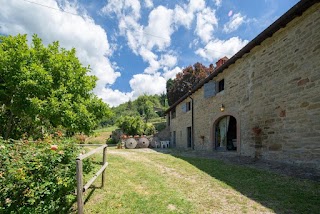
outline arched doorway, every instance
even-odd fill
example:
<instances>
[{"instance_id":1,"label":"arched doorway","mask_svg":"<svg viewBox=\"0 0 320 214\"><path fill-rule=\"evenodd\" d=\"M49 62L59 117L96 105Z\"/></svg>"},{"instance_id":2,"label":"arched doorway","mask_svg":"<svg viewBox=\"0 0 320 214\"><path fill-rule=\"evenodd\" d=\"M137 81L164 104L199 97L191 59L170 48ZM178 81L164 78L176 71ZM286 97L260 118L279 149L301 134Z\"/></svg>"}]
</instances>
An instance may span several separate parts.
<instances>
[{"instance_id":1,"label":"arched doorway","mask_svg":"<svg viewBox=\"0 0 320 214\"><path fill-rule=\"evenodd\" d=\"M214 124L214 146L216 150L221 151L237 151L238 144L237 141L237 122L236 118L230 115L226 115L218 119Z\"/></svg>"}]
</instances>

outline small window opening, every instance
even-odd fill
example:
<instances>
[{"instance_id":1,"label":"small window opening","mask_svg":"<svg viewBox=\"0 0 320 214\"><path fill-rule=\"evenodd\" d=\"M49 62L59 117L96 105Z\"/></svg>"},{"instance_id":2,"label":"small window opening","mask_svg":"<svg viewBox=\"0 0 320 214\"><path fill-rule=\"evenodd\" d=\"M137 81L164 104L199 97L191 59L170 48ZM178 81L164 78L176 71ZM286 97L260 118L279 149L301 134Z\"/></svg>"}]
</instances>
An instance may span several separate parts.
<instances>
[{"instance_id":1,"label":"small window opening","mask_svg":"<svg viewBox=\"0 0 320 214\"><path fill-rule=\"evenodd\" d=\"M191 110L191 102L187 102L186 105L186 110L187 112Z\"/></svg>"},{"instance_id":2,"label":"small window opening","mask_svg":"<svg viewBox=\"0 0 320 214\"><path fill-rule=\"evenodd\" d=\"M220 82L219 80L218 87L218 92L220 92L224 90L224 80L223 78Z\"/></svg>"}]
</instances>

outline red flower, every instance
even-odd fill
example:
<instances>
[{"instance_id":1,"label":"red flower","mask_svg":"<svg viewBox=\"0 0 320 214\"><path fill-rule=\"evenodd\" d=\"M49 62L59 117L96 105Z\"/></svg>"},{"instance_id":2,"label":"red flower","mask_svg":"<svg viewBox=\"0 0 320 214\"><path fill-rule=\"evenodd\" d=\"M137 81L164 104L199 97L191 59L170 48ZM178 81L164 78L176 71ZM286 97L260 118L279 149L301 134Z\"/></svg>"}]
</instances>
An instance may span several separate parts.
<instances>
[{"instance_id":1,"label":"red flower","mask_svg":"<svg viewBox=\"0 0 320 214\"><path fill-rule=\"evenodd\" d=\"M56 145L51 145L51 150L55 150L54 151L58 149L58 146Z\"/></svg>"}]
</instances>

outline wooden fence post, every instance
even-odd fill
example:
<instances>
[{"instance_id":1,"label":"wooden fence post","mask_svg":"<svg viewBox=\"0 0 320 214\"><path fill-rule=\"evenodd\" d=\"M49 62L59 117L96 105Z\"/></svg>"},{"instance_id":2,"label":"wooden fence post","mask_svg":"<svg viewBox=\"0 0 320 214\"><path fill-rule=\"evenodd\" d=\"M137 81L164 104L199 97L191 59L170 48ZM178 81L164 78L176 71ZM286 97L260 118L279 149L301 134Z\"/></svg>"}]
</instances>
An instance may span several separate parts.
<instances>
[{"instance_id":1,"label":"wooden fence post","mask_svg":"<svg viewBox=\"0 0 320 214\"><path fill-rule=\"evenodd\" d=\"M102 187L104 186L105 180L105 170L108 165L108 161L107 163L106 160L107 145L105 144L93 150L92 150L85 154L81 155L81 154L77 157L76 162L76 169L77 189L77 198L78 214L83 214L84 210L83 194L85 193L85 192L92 184L101 173L102 173ZM92 155L103 148L103 165L85 185L83 187L83 164L82 160ZM89 145L79 145L82 146L92 146L91 144ZM99 143L95 146L100 145Z\"/></svg>"},{"instance_id":2,"label":"wooden fence post","mask_svg":"<svg viewBox=\"0 0 320 214\"><path fill-rule=\"evenodd\" d=\"M107 147L104 147L103 150L103 164L101 165L105 165L106 161L106 157ZM107 169L104 169L102 173L102 187L104 187L105 181L105 170Z\"/></svg>"},{"instance_id":3,"label":"wooden fence post","mask_svg":"<svg viewBox=\"0 0 320 214\"><path fill-rule=\"evenodd\" d=\"M76 170L77 188L77 202L78 214L83 214L83 180L82 173L83 169L82 164L82 160L78 158L77 157L76 164Z\"/></svg>"}]
</instances>

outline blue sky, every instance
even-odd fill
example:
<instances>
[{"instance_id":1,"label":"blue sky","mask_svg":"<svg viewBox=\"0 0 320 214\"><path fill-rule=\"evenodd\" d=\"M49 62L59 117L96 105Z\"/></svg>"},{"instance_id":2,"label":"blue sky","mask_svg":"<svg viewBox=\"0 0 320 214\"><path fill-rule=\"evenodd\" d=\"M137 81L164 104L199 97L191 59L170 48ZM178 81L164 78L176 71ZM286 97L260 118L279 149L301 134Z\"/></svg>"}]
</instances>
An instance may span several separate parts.
<instances>
[{"instance_id":1,"label":"blue sky","mask_svg":"<svg viewBox=\"0 0 320 214\"><path fill-rule=\"evenodd\" d=\"M199 62L207 66L224 56L230 57L234 54L295 4L298 0L236 0L232 1L220 0L188 0L184 1L164 0L110 0L106 1L98 0L93 1L83 0L0 0L0 33L5 35L28 34L30 39L32 34L37 33L45 44L58 40L62 46L69 49L73 47L77 48L77 56L84 65L90 65L93 73L99 78L94 92L112 107L129 100L133 100L142 94L159 94L165 91L165 84L168 79L173 77L185 67Z\"/></svg>"}]
</instances>

